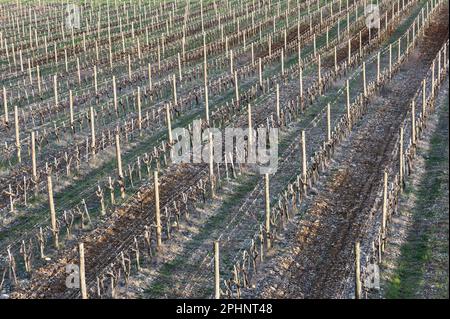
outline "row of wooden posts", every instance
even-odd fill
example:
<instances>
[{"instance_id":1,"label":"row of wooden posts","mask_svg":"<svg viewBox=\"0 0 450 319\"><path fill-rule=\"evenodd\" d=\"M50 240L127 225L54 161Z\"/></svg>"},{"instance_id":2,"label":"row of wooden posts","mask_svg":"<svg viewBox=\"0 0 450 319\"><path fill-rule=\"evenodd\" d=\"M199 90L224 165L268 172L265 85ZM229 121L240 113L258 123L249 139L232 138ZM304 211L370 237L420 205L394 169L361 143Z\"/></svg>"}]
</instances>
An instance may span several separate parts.
<instances>
[{"instance_id":1,"label":"row of wooden posts","mask_svg":"<svg viewBox=\"0 0 450 319\"><path fill-rule=\"evenodd\" d=\"M51 185L51 178L50 181L48 184L49 185ZM119 172L119 177L120 175L120 170ZM117 142L116 145L119 145ZM53 200L54 199L50 200L53 201ZM52 206L51 203L50 206ZM120 150L119 153L120 155ZM50 195L50 190L49 193ZM119 147L120 149L120 146ZM118 157L119 159L119 156ZM118 161L119 163L119 160ZM53 225L53 222L52 223Z\"/></svg>"},{"instance_id":2,"label":"row of wooden posts","mask_svg":"<svg viewBox=\"0 0 450 319\"><path fill-rule=\"evenodd\" d=\"M95 65L94 68L94 79L95 77L95 72L96 74L95 69ZM56 85L53 86L55 87L54 90L56 93ZM55 100L57 100L57 96L55 96ZM55 75L53 80L55 81ZM286 47L286 42L285 45ZM95 87L97 86L96 84ZM205 44L204 45L205 47ZM40 81L39 82L40 84Z\"/></svg>"},{"instance_id":3,"label":"row of wooden posts","mask_svg":"<svg viewBox=\"0 0 450 319\"><path fill-rule=\"evenodd\" d=\"M123 179L123 174L121 168L120 149L120 145L117 139L118 139L116 135L116 151L118 160L118 164L119 178L122 179ZM348 101L349 96L348 93L349 89L348 80L347 83L347 101ZM121 188L122 196L124 196L123 188ZM171 135L170 132L170 121L169 124L169 136ZM33 165L33 172L35 172L35 165ZM328 126L328 136L330 131ZM347 102L347 108L348 110L348 107L349 103ZM366 88L364 88L364 91L366 91ZM92 115L92 113L91 114L91 118L93 118ZM391 69L391 65L390 63L390 67ZM378 70L379 72L379 68L378 66ZM93 120L91 123L93 124ZM95 134L94 132L93 130L93 134ZM378 75L377 78L379 78ZM170 119L170 117L167 118ZM213 173L210 174L213 175ZM213 185L212 182L211 185ZM379 57L378 60L379 62ZM364 81L365 83L365 78ZM92 112L92 108L91 111Z\"/></svg>"},{"instance_id":4,"label":"row of wooden posts","mask_svg":"<svg viewBox=\"0 0 450 319\"><path fill-rule=\"evenodd\" d=\"M123 175L121 167L122 167L121 163L120 150L120 146L117 135L116 137L116 152L118 161L118 165L119 179L123 179ZM122 198L124 195L124 188L121 188ZM330 135L330 130L329 125L328 125L328 135ZM348 99L348 82L347 84L347 101ZM213 176L213 172L210 168L210 175ZM170 121L169 124L169 136L171 135L170 132ZM56 234L56 228L55 230L53 226L52 228ZM49 184L47 185L51 185L51 181L47 183ZM34 165L33 171L35 172L35 167ZM329 120L328 118L328 124L329 124ZM210 179L213 180L213 178ZM210 184L213 185L213 183ZM53 200L50 201L53 202ZM52 206L52 204L49 205ZM53 221L52 224L54 224Z\"/></svg>"},{"instance_id":5,"label":"row of wooden posts","mask_svg":"<svg viewBox=\"0 0 450 319\"><path fill-rule=\"evenodd\" d=\"M381 262L381 257L388 239L388 223L391 219L392 215L397 211L398 202L401 195L405 181L404 171L408 170L408 175L411 174L414 159L416 152L417 142L426 127L426 123L434 109L435 100L440 87L447 76L448 70L448 61L446 57L441 66L442 56L447 57L449 48L449 41L447 40L434 59L431 64L430 71L421 82L421 86L417 91L410 103L409 115L410 129L411 134L409 143L406 150L404 148L406 126L408 117L400 126L397 144L396 158L394 158L394 163L398 158L399 168L389 186L388 185L388 168L384 171L383 176L382 208L380 226L378 236L378 251L375 251L375 244L371 244L372 250L368 253L378 255L378 261ZM356 241L355 246L355 298L362 298L361 262L360 241ZM417 117L416 104L416 100L421 95L421 99L422 108ZM427 83L430 84L430 88L427 92ZM416 121L420 122L419 126L416 126Z\"/></svg>"},{"instance_id":6,"label":"row of wooden posts","mask_svg":"<svg viewBox=\"0 0 450 319\"><path fill-rule=\"evenodd\" d=\"M95 157L95 129L93 111L93 107L90 108L91 130L92 141L91 147L93 152L94 152L93 156ZM235 80L236 94L238 98L239 92L238 94L236 74L235 72ZM70 109L71 121L73 118L73 108L72 103L69 104L71 105ZM116 91L114 88L114 98L115 104L117 106ZM206 68L206 62L205 64L205 84L206 84L207 73ZM279 119L279 101L277 104L277 114ZM302 80L302 76L300 73L300 85L301 87L303 82ZM32 150L33 157L33 162L35 162L35 155L34 157L35 152ZM206 97L206 108L208 104L208 99ZM205 85L205 91L207 95L207 86ZM140 105L139 101L140 99L138 98L138 110ZM16 134L16 138L19 142L18 134ZM18 147L18 154L20 154L20 147ZM55 93L55 100L57 100L57 94ZM141 117L141 111L137 114ZM18 127L16 123L16 131L17 133ZM35 169L33 165L33 173L35 173ZM320 66L320 55L319 57L319 68ZM34 179L36 179L35 174L33 174ZM279 99L279 94L276 96L278 97L277 102ZM113 78L113 87L115 83ZM55 84L55 92L57 86ZM207 120L208 118L208 111L207 113ZM320 67L319 69L319 75L320 73ZM139 89L138 91L138 95L139 97ZM206 55L205 58L206 61ZM175 97L176 100L176 94ZM169 132L170 135L170 129ZM261 79L261 74L260 77ZM33 140L32 143L33 145Z\"/></svg>"},{"instance_id":7,"label":"row of wooden posts","mask_svg":"<svg viewBox=\"0 0 450 319\"><path fill-rule=\"evenodd\" d=\"M265 179L265 200L266 204L265 219L264 225L265 224L266 231L270 232L271 219L270 214L270 201L268 176L266 174ZM302 141L301 145L302 145L302 171L301 175L306 182L305 166L304 161L306 157L304 153L303 146L305 145L304 140L304 131L302 131L301 139ZM215 285L215 298L220 297L220 283ZM388 71L389 77L391 76L393 71L397 69L399 65L394 66L390 65ZM359 270L359 242L356 245L357 265ZM267 236L265 240L267 249L270 249L271 245L270 236ZM368 97L368 91L365 86L363 95L366 100ZM387 207L384 203L383 208L383 216L386 216ZM358 283L360 288L360 275L361 274L357 273ZM351 120L347 123L350 131L351 128ZM381 80L381 76L377 76L377 80L376 83ZM386 197L387 191L385 186L384 198ZM373 89L368 90L371 94L375 92ZM303 183L304 187L306 187L307 183ZM218 252L214 254L218 257ZM385 204L388 200L384 199ZM215 245L216 251L218 249ZM217 279L217 272L215 276ZM387 181L386 177L384 181ZM387 182L384 183L387 184ZM218 261L215 262L218 263ZM214 281L217 282L217 280Z\"/></svg>"}]
</instances>

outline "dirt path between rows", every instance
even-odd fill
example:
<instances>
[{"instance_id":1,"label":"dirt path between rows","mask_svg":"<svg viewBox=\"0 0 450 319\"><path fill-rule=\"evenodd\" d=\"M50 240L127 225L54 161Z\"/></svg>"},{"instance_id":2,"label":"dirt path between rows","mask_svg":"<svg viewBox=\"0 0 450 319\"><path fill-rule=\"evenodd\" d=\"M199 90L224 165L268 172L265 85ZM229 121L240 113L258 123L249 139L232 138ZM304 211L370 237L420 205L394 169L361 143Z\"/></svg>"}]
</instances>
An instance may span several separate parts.
<instances>
[{"instance_id":1,"label":"dirt path between rows","mask_svg":"<svg viewBox=\"0 0 450 319\"><path fill-rule=\"evenodd\" d=\"M275 254L274 259L255 277L256 289L250 294L254 297L275 298L347 298L352 296L349 281L353 274L353 252L354 242L363 238L367 229L366 224L370 217L370 208L375 201L378 187L382 178L383 170L391 160L391 155L399 125L406 116L410 101L420 84L437 52L448 37L448 3L441 8L436 18L426 30L425 37L414 50L399 72L381 92L379 97L372 104L364 122L354 129L348 140L337 150L335 160L331 167L331 176L322 186L313 203L297 226L286 234L286 241L294 243L285 250Z\"/></svg>"}]
</instances>

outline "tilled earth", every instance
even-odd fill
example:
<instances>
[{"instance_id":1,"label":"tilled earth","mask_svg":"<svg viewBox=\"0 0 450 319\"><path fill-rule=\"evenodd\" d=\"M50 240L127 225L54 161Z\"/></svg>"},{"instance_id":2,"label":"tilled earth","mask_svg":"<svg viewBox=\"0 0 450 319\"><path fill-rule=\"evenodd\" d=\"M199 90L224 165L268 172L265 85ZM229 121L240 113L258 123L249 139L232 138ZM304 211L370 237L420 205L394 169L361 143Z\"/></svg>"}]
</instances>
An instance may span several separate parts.
<instances>
[{"instance_id":1,"label":"tilled earth","mask_svg":"<svg viewBox=\"0 0 450 319\"><path fill-rule=\"evenodd\" d=\"M372 104L371 108L363 123L354 129L346 143L337 151L334 163L330 167L332 173L299 223L286 236L285 241L292 244L280 251L255 279L256 289L250 294L254 297L273 298L346 298L351 296L349 287L353 269L353 253L354 243L358 240L364 238L366 232L370 230L371 208L376 199L378 187L385 167L389 164L399 125L407 114L409 103L420 84L437 52L448 37L448 6L446 5L427 29L423 40L414 50L399 72L381 92L378 101Z\"/></svg>"}]
</instances>

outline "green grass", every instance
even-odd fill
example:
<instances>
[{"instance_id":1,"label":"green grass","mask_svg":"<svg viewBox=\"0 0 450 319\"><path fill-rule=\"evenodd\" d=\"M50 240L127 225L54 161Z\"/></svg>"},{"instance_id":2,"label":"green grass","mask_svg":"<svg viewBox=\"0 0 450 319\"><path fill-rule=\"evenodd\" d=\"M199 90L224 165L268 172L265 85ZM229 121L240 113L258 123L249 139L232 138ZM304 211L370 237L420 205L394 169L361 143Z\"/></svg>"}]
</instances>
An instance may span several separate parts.
<instances>
[{"instance_id":1,"label":"green grass","mask_svg":"<svg viewBox=\"0 0 450 319\"><path fill-rule=\"evenodd\" d=\"M425 176L418 189L408 184L406 196L416 196L416 206L413 210L413 226L408 235L407 242L402 245L400 260L391 279L387 283L387 289L385 294L386 298L418 298L425 284L424 276L428 268L434 270L442 267L446 269L446 280L430 283L439 288L438 298L444 297L448 299L448 241L443 243L433 236L442 229L435 225L439 220L438 214L443 214L440 210L446 209L437 205L438 201L446 196L444 192L445 187L448 183L448 151L448 102L448 95L445 104L442 109L438 127L430 142L431 146L429 153L425 155ZM446 255L446 264L440 264L434 256L437 245L440 253Z\"/></svg>"}]
</instances>

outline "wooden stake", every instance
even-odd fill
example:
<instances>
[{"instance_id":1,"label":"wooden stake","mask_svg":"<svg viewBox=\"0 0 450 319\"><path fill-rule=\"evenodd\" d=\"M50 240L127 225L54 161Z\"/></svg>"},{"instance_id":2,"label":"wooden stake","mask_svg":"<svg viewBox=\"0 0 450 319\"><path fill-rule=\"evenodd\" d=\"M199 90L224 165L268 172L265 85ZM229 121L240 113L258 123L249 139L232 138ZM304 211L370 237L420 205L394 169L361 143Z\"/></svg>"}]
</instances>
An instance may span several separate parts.
<instances>
[{"instance_id":1,"label":"wooden stake","mask_svg":"<svg viewBox=\"0 0 450 319\"><path fill-rule=\"evenodd\" d=\"M116 133L115 136L116 151L117 165L118 171L118 175L120 179L123 179L123 172L122 167L121 152L119 135L120 134Z\"/></svg>"},{"instance_id":2,"label":"wooden stake","mask_svg":"<svg viewBox=\"0 0 450 319\"><path fill-rule=\"evenodd\" d=\"M352 64L351 63L351 39L349 39L348 42L348 65Z\"/></svg>"},{"instance_id":3,"label":"wooden stake","mask_svg":"<svg viewBox=\"0 0 450 319\"><path fill-rule=\"evenodd\" d=\"M58 105L58 88L57 79L57 75L54 75L53 77L54 91L54 95L55 107L59 106Z\"/></svg>"},{"instance_id":4,"label":"wooden stake","mask_svg":"<svg viewBox=\"0 0 450 319\"><path fill-rule=\"evenodd\" d=\"M305 193L306 195L307 185L307 166L306 151L306 147L305 132L303 129L301 132L301 139L302 159L302 175L304 184L303 187Z\"/></svg>"},{"instance_id":5,"label":"wooden stake","mask_svg":"<svg viewBox=\"0 0 450 319\"><path fill-rule=\"evenodd\" d=\"M21 144L20 140L19 123L18 108L16 104L14 107L14 113L15 129L15 133L16 145L18 162L21 163Z\"/></svg>"},{"instance_id":6,"label":"wooden stake","mask_svg":"<svg viewBox=\"0 0 450 319\"><path fill-rule=\"evenodd\" d=\"M262 61L260 57L259 60L259 80L261 88L263 86L262 71Z\"/></svg>"},{"instance_id":7,"label":"wooden stake","mask_svg":"<svg viewBox=\"0 0 450 319\"><path fill-rule=\"evenodd\" d=\"M403 155L403 140L404 138L403 127L400 127L400 131L399 148L399 174L400 186L400 190L403 191L403 174L404 170Z\"/></svg>"},{"instance_id":8,"label":"wooden stake","mask_svg":"<svg viewBox=\"0 0 450 319\"><path fill-rule=\"evenodd\" d=\"M116 79L114 75L113 76L112 80L113 84L113 97L114 109L116 113L117 115L118 113L118 109L117 94L116 83Z\"/></svg>"},{"instance_id":9,"label":"wooden stake","mask_svg":"<svg viewBox=\"0 0 450 319\"><path fill-rule=\"evenodd\" d=\"M140 136L142 136L142 117L141 102L141 98L140 87L138 87L137 90L137 100L138 118L138 127Z\"/></svg>"},{"instance_id":10,"label":"wooden stake","mask_svg":"<svg viewBox=\"0 0 450 319\"><path fill-rule=\"evenodd\" d=\"M425 117L426 115L426 79L423 79L422 84L422 116Z\"/></svg>"},{"instance_id":11,"label":"wooden stake","mask_svg":"<svg viewBox=\"0 0 450 319\"><path fill-rule=\"evenodd\" d=\"M172 75L173 89L173 93L174 105L177 105L177 91L176 78L175 74Z\"/></svg>"},{"instance_id":12,"label":"wooden stake","mask_svg":"<svg viewBox=\"0 0 450 319\"><path fill-rule=\"evenodd\" d=\"M270 203L269 182L269 175L267 172L265 175L265 221L266 241L266 246L268 251L271 247L270 228Z\"/></svg>"},{"instance_id":13,"label":"wooden stake","mask_svg":"<svg viewBox=\"0 0 450 319\"><path fill-rule=\"evenodd\" d=\"M74 127L74 117L73 100L73 95L72 90L69 90L69 105L70 123L73 130Z\"/></svg>"},{"instance_id":14,"label":"wooden stake","mask_svg":"<svg viewBox=\"0 0 450 319\"><path fill-rule=\"evenodd\" d=\"M85 275L85 260L84 249L84 245L83 243L79 243L79 264L80 262L79 269L79 273L80 287L81 295L82 299L88 299L87 289Z\"/></svg>"},{"instance_id":15,"label":"wooden stake","mask_svg":"<svg viewBox=\"0 0 450 319\"><path fill-rule=\"evenodd\" d=\"M206 46L204 46L204 82L205 102L205 108L206 118L206 122L209 126L209 97L208 84L207 65Z\"/></svg>"},{"instance_id":16,"label":"wooden stake","mask_svg":"<svg viewBox=\"0 0 450 319\"><path fill-rule=\"evenodd\" d=\"M366 71L366 65L364 60L363 65L363 87L364 97L367 97L367 88Z\"/></svg>"},{"instance_id":17,"label":"wooden stake","mask_svg":"<svg viewBox=\"0 0 450 319\"><path fill-rule=\"evenodd\" d=\"M281 123L280 114L280 98L279 85L277 82L276 87L276 113L278 122Z\"/></svg>"},{"instance_id":18,"label":"wooden stake","mask_svg":"<svg viewBox=\"0 0 450 319\"><path fill-rule=\"evenodd\" d=\"M328 103L327 106L327 141L330 142L331 142L331 116L330 107L330 103Z\"/></svg>"},{"instance_id":19,"label":"wooden stake","mask_svg":"<svg viewBox=\"0 0 450 319\"><path fill-rule=\"evenodd\" d=\"M377 84L380 84L380 52L378 52L377 57Z\"/></svg>"},{"instance_id":20,"label":"wooden stake","mask_svg":"<svg viewBox=\"0 0 450 319\"><path fill-rule=\"evenodd\" d=\"M166 120L168 132L168 140L169 144L171 144L173 143L173 139L171 125L170 104L166 104Z\"/></svg>"},{"instance_id":21,"label":"wooden stake","mask_svg":"<svg viewBox=\"0 0 450 319\"><path fill-rule=\"evenodd\" d=\"M360 299L361 297L361 286L360 267L360 244L358 240L355 244L355 299Z\"/></svg>"},{"instance_id":22,"label":"wooden stake","mask_svg":"<svg viewBox=\"0 0 450 319\"><path fill-rule=\"evenodd\" d=\"M230 74L233 74L234 73L233 58L233 50L231 50L229 51L230 59Z\"/></svg>"},{"instance_id":23,"label":"wooden stake","mask_svg":"<svg viewBox=\"0 0 450 319\"><path fill-rule=\"evenodd\" d=\"M154 171L154 183L155 203L155 209L156 229L156 237L157 250L159 250L162 244L161 233L162 233L161 224L160 208L159 193L158 171Z\"/></svg>"},{"instance_id":24,"label":"wooden stake","mask_svg":"<svg viewBox=\"0 0 450 319\"><path fill-rule=\"evenodd\" d=\"M238 82L237 73L235 70L234 74L235 90L235 94L236 104L239 105L239 93Z\"/></svg>"},{"instance_id":25,"label":"wooden stake","mask_svg":"<svg viewBox=\"0 0 450 319\"><path fill-rule=\"evenodd\" d=\"M91 151L93 156L95 156L96 141L95 132L94 108L91 105L90 110L90 114L91 138Z\"/></svg>"},{"instance_id":26,"label":"wooden stake","mask_svg":"<svg viewBox=\"0 0 450 319\"><path fill-rule=\"evenodd\" d=\"M383 197L382 216L382 231L383 235L385 235L386 229L387 209L387 191L388 183L388 175L387 171L384 171L383 188Z\"/></svg>"},{"instance_id":27,"label":"wooden stake","mask_svg":"<svg viewBox=\"0 0 450 319\"><path fill-rule=\"evenodd\" d=\"M413 99L411 106L411 130L412 144L415 145L416 143L416 131L415 114L415 102Z\"/></svg>"},{"instance_id":28,"label":"wooden stake","mask_svg":"<svg viewBox=\"0 0 450 319\"><path fill-rule=\"evenodd\" d=\"M57 227L56 214L55 210L53 194L52 179L50 174L48 174L47 179L48 196L50 212L51 222L51 227L53 235L55 249L59 249L58 232Z\"/></svg>"},{"instance_id":29,"label":"wooden stake","mask_svg":"<svg viewBox=\"0 0 450 319\"><path fill-rule=\"evenodd\" d=\"M97 75L97 68L95 64L93 69L94 75L94 85L95 93L97 96L98 92L98 88Z\"/></svg>"},{"instance_id":30,"label":"wooden stake","mask_svg":"<svg viewBox=\"0 0 450 319\"><path fill-rule=\"evenodd\" d=\"M31 133L31 148L32 166L32 173L34 181L36 181L38 180L37 171L36 159L35 140L35 133L33 130Z\"/></svg>"},{"instance_id":31,"label":"wooden stake","mask_svg":"<svg viewBox=\"0 0 450 319\"><path fill-rule=\"evenodd\" d=\"M9 121L8 114L8 100L6 88L3 85L3 96L4 114L4 121L5 125L8 125Z\"/></svg>"},{"instance_id":32,"label":"wooden stake","mask_svg":"<svg viewBox=\"0 0 450 319\"><path fill-rule=\"evenodd\" d=\"M213 148L213 142L212 133L210 130L209 135L209 170L210 186L211 196L213 197L215 196L215 192L214 173L214 167Z\"/></svg>"},{"instance_id":33,"label":"wooden stake","mask_svg":"<svg viewBox=\"0 0 450 319\"><path fill-rule=\"evenodd\" d=\"M392 74L392 44L390 44L389 47L389 75L391 78Z\"/></svg>"},{"instance_id":34,"label":"wooden stake","mask_svg":"<svg viewBox=\"0 0 450 319\"><path fill-rule=\"evenodd\" d=\"M252 105L248 104L248 150L249 154L252 149L253 141L253 137L252 120L252 113L251 106Z\"/></svg>"}]
</instances>

